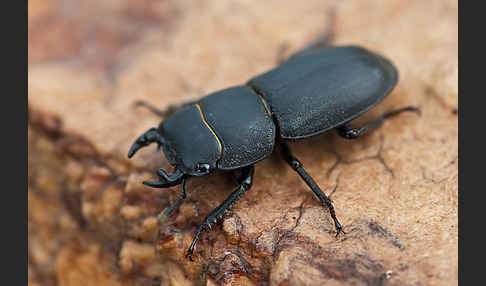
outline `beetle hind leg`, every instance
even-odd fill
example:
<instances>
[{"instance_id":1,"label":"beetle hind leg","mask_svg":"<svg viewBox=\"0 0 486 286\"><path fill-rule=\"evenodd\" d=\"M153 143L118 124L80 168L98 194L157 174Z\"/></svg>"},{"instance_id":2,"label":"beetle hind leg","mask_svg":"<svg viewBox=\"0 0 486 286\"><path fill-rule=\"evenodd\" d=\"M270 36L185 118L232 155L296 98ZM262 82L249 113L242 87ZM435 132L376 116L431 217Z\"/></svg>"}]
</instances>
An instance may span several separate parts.
<instances>
[{"instance_id":1,"label":"beetle hind leg","mask_svg":"<svg viewBox=\"0 0 486 286\"><path fill-rule=\"evenodd\" d=\"M408 106L406 107L390 111L384 114L378 118L373 121L367 123L363 126L359 128L351 128L347 123L337 128L338 134L342 137L346 139L355 139L359 137L368 131L377 128L381 126L386 119L399 114L406 111L415 112L420 114L420 110L414 106Z\"/></svg>"}]
</instances>

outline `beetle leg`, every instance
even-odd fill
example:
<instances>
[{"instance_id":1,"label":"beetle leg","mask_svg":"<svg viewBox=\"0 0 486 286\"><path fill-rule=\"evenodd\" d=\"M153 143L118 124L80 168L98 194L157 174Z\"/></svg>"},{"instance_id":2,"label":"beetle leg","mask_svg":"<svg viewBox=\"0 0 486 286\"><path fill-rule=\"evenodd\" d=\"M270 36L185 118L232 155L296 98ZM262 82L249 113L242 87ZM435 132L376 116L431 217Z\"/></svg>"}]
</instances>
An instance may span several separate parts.
<instances>
[{"instance_id":1,"label":"beetle leg","mask_svg":"<svg viewBox=\"0 0 486 286\"><path fill-rule=\"evenodd\" d=\"M193 240L187 252L186 257L192 261L192 254L195 246L203 230L211 228L222 216L226 211L230 209L233 204L248 190L251 188L253 181L254 168L252 164L251 166L245 167L239 183L239 187L232 192L229 197L225 199L222 203L209 214L207 216L199 227Z\"/></svg>"},{"instance_id":2,"label":"beetle leg","mask_svg":"<svg viewBox=\"0 0 486 286\"><path fill-rule=\"evenodd\" d=\"M193 105L196 101L193 101L180 104L172 104L168 106L165 110L162 110L143 100L138 100L133 104L137 107L142 106L146 108L153 113L159 116L164 118L169 116L179 110L187 106Z\"/></svg>"},{"instance_id":3,"label":"beetle leg","mask_svg":"<svg viewBox=\"0 0 486 286\"><path fill-rule=\"evenodd\" d=\"M367 123L360 128L350 128L348 124L343 125L337 128L338 134L342 137L348 139L355 139L370 130L378 127L382 125L385 120L390 117L400 114L401 112L410 111L420 113L420 111L417 107L411 106L406 107L402 108L388 112L384 114L378 118L373 121Z\"/></svg>"},{"instance_id":4,"label":"beetle leg","mask_svg":"<svg viewBox=\"0 0 486 286\"><path fill-rule=\"evenodd\" d=\"M163 142L164 140L162 136L161 136L156 128L150 128L138 138L136 140L131 147L129 151L128 156L130 158L141 148L149 145L154 142L158 143L159 147Z\"/></svg>"},{"instance_id":5,"label":"beetle leg","mask_svg":"<svg viewBox=\"0 0 486 286\"><path fill-rule=\"evenodd\" d=\"M166 209L161 213L160 213L158 217L160 221L161 220L169 215L173 210L182 200L186 198L186 194L185 189L186 178L184 177L181 184L182 184L181 193L179 197Z\"/></svg>"},{"instance_id":6,"label":"beetle leg","mask_svg":"<svg viewBox=\"0 0 486 286\"><path fill-rule=\"evenodd\" d=\"M326 48L330 46L334 40L335 36L335 13L333 10L329 16L329 20L328 27L325 32L325 33L315 40L311 42L304 47L288 57L289 58L285 58L285 54L289 47L286 43L280 45L279 49L277 53L277 59L276 61L278 65L282 64L286 61L303 55L310 54L316 51Z\"/></svg>"},{"instance_id":7,"label":"beetle leg","mask_svg":"<svg viewBox=\"0 0 486 286\"><path fill-rule=\"evenodd\" d=\"M323 204L325 204L328 208L331 216L334 222L336 230L336 238L341 232L346 233L342 229L342 227L337 218L335 214L334 208L331 201L312 178L304 169L298 159L293 156L289 148L286 143L281 143L282 153L285 160L292 168L292 169L296 171L304 181L311 189Z\"/></svg>"}]
</instances>

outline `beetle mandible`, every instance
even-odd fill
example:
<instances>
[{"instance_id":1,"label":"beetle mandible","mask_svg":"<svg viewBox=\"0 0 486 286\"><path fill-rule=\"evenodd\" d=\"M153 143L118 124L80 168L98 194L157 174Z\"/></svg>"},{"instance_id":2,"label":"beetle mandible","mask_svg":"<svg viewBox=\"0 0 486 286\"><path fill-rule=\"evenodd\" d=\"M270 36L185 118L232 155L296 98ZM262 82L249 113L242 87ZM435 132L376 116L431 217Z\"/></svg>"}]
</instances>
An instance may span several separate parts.
<instances>
[{"instance_id":1,"label":"beetle mandible","mask_svg":"<svg viewBox=\"0 0 486 286\"><path fill-rule=\"evenodd\" d=\"M254 164L270 156L276 145L280 145L283 158L302 179L328 209L333 220L337 236L343 229L337 218L331 201L307 172L299 161L291 152L286 141L307 138L336 128L339 135L348 139L354 139L366 132L381 125L385 119L405 111L419 111L417 107L409 106L388 112L358 128L351 128L349 123L383 100L394 88L398 80L398 71L389 60L378 54L356 46L339 46L341 47L311 48L295 54L282 64L249 80L246 84L221 90L210 94L196 101L183 104L155 128L151 128L140 136L132 145L128 154L129 159L141 148L155 142L162 150L175 171L169 174L160 168L157 172L160 181L142 183L155 188L165 188L181 184L181 195L166 211L166 215L186 196L185 183L189 177L206 175L216 170L236 171L238 187L218 207L208 214L198 229L186 255L191 258L195 245L204 229L209 229L253 185Z\"/></svg>"}]
</instances>

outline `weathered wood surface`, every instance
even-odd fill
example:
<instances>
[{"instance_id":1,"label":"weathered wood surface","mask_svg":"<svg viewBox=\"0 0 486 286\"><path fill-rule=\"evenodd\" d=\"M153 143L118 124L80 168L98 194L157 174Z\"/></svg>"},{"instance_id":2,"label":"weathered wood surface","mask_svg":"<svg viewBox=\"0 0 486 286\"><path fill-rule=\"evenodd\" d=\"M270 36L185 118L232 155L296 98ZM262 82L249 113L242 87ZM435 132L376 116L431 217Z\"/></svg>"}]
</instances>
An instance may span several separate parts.
<instances>
[{"instance_id":1,"label":"weathered wood surface","mask_svg":"<svg viewBox=\"0 0 486 286\"><path fill-rule=\"evenodd\" d=\"M38 0L29 3L29 285L331 285L456 285L458 274L458 118L458 13L456 1L234 1L72 1ZM347 141L331 133L291 144L291 148L309 172L332 198L338 215L347 234L336 239L329 215L295 174L276 155L257 165L254 187L243 197L213 230L204 234L196 249L194 263L183 258L198 224L234 188L231 179L224 173L188 182L188 198L173 215L158 225L156 215L177 198L179 187L157 190L140 185L142 180L154 178L156 167L168 168L167 162L154 146L141 151L131 161L126 158L127 151L135 136L158 123L159 118L145 109L132 107L136 100L143 99L161 107L190 100L209 92L244 82L252 76L273 66L280 52L290 54L329 30L333 30L334 44L357 44L384 54L395 62L400 71L400 81L391 96L364 117L370 118L390 109L407 105L418 105L423 115L405 114L390 120L380 129L356 141Z\"/></svg>"}]
</instances>

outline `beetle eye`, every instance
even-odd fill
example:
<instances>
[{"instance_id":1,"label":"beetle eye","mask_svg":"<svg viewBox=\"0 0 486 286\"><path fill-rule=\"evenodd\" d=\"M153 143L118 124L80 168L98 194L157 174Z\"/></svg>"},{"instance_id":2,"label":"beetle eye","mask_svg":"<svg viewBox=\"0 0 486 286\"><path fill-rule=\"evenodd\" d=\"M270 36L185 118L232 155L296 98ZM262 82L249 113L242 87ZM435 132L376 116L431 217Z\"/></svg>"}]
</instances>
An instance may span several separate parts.
<instances>
[{"instance_id":1,"label":"beetle eye","mask_svg":"<svg viewBox=\"0 0 486 286\"><path fill-rule=\"evenodd\" d=\"M202 163L198 163L196 167L196 171L199 173L204 174L209 172L210 168L209 164Z\"/></svg>"}]
</instances>

